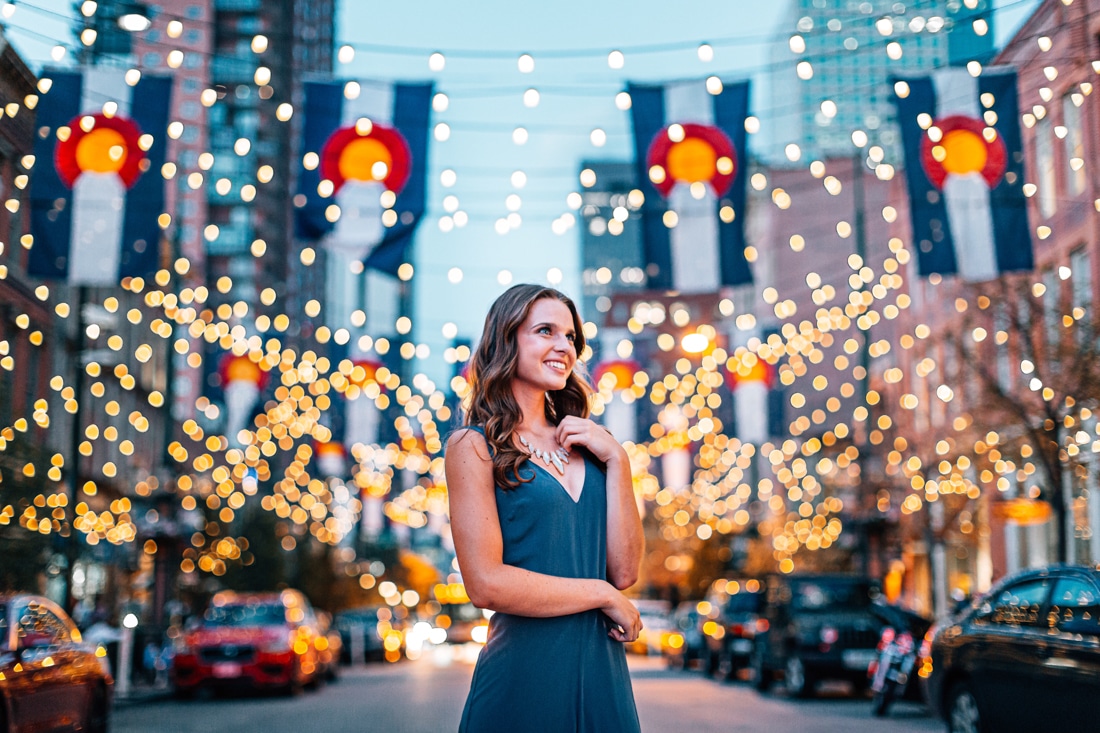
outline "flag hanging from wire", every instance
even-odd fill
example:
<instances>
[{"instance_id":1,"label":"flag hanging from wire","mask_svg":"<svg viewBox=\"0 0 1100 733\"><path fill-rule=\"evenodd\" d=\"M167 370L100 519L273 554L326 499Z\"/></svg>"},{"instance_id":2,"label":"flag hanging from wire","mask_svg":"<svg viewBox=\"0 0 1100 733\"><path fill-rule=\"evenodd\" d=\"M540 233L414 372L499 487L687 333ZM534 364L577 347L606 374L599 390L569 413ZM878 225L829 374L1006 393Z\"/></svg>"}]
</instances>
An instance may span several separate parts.
<instances>
[{"instance_id":1,"label":"flag hanging from wire","mask_svg":"<svg viewBox=\"0 0 1100 733\"><path fill-rule=\"evenodd\" d=\"M303 152L296 203L296 233L304 241L324 241L326 246L356 251L366 267L396 275L426 207L428 141L433 84L394 84L362 80L343 82L306 82L301 148Z\"/></svg>"},{"instance_id":2,"label":"flag hanging from wire","mask_svg":"<svg viewBox=\"0 0 1100 733\"><path fill-rule=\"evenodd\" d=\"M81 285L117 285L123 277L148 275L159 267L162 231L169 223L165 210L165 180L162 170L166 160L172 79L145 74L138 75L113 67L93 67L80 72L45 72L39 86L43 91L36 107L36 137L30 187L32 245L27 270L33 276Z\"/></svg>"},{"instance_id":3,"label":"flag hanging from wire","mask_svg":"<svg viewBox=\"0 0 1100 733\"><path fill-rule=\"evenodd\" d=\"M644 199L641 212L648 281L653 288L693 293L717 292L721 287L752 283L752 274L745 256L744 218L747 155L745 122L749 103L749 82L725 84L714 78L657 85L629 84L637 176Z\"/></svg>"},{"instance_id":4,"label":"flag hanging from wire","mask_svg":"<svg viewBox=\"0 0 1100 733\"><path fill-rule=\"evenodd\" d=\"M987 67L976 79L966 69L946 68L922 78L894 79L895 102L903 139L913 235L916 246L920 275L956 274L968 281L990 280L1005 272L1033 269L1033 250L1024 195L1023 156L1018 111L1016 72L1008 68Z\"/></svg>"}]
</instances>

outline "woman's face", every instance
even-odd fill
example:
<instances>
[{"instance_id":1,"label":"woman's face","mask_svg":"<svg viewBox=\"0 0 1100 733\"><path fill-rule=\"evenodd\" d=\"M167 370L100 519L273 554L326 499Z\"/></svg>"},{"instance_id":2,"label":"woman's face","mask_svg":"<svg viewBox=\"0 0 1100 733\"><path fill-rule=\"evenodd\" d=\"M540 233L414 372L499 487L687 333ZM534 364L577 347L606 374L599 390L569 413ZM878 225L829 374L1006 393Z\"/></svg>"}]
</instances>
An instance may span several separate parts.
<instances>
[{"instance_id":1,"label":"woman's face","mask_svg":"<svg viewBox=\"0 0 1100 733\"><path fill-rule=\"evenodd\" d=\"M516 332L518 361L515 379L541 391L556 391L564 388L577 360L575 344L576 336L571 312L565 304L553 298L543 298L533 302L526 319Z\"/></svg>"}]
</instances>

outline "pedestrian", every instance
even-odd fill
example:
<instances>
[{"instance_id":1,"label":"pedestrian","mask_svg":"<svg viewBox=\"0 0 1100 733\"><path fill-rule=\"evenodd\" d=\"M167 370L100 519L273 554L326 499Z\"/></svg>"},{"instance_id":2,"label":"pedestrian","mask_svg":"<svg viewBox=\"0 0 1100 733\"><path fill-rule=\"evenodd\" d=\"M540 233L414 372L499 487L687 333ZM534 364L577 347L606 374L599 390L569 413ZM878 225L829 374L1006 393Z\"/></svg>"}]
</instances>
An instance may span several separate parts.
<instances>
[{"instance_id":1,"label":"pedestrian","mask_svg":"<svg viewBox=\"0 0 1100 733\"><path fill-rule=\"evenodd\" d=\"M645 544L625 449L607 430L588 419L590 393L578 355L585 349L582 325L573 301L555 289L524 283L509 289L492 304L468 372L471 388L463 427L449 439L445 462L454 546L467 594L476 606L493 611L486 646L480 651L460 725L460 733L524 732L635 733L639 726L623 643L636 640L641 629L640 613L621 591L635 583Z\"/></svg>"}]
</instances>

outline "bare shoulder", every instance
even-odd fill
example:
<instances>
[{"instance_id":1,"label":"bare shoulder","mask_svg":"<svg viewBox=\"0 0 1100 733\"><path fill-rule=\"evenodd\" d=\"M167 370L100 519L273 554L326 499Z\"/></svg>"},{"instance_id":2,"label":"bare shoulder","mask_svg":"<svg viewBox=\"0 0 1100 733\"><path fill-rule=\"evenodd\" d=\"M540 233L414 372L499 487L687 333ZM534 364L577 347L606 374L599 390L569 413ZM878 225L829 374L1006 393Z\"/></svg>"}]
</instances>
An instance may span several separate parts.
<instances>
[{"instance_id":1,"label":"bare shoulder","mask_svg":"<svg viewBox=\"0 0 1100 733\"><path fill-rule=\"evenodd\" d=\"M492 473L492 453L485 437L480 431L466 427L455 431L448 439L445 454L445 466L450 470L473 471L479 473Z\"/></svg>"}]
</instances>

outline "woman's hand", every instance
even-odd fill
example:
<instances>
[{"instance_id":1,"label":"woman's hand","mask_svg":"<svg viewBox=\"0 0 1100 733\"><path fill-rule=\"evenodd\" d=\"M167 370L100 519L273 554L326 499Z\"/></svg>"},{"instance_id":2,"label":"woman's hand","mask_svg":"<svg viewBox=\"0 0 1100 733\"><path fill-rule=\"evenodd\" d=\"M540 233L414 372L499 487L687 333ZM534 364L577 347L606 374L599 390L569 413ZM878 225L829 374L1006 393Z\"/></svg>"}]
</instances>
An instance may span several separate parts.
<instances>
[{"instance_id":1,"label":"woman's hand","mask_svg":"<svg viewBox=\"0 0 1100 733\"><path fill-rule=\"evenodd\" d=\"M620 459L627 460L626 453L622 446L608 430L589 419L572 416L565 416L556 428L555 435L557 443L570 451L574 446L583 446L605 465Z\"/></svg>"},{"instance_id":2,"label":"woman's hand","mask_svg":"<svg viewBox=\"0 0 1100 733\"><path fill-rule=\"evenodd\" d=\"M636 606L620 592L612 588L612 592L607 602L601 609L614 625L608 635L613 639L620 642L634 642L638 637L642 628L639 611Z\"/></svg>"}]
</instances>

